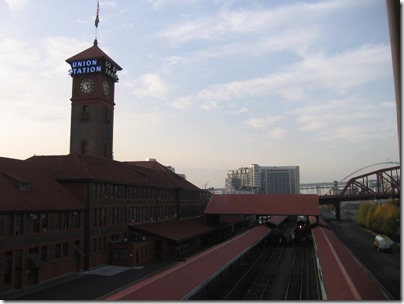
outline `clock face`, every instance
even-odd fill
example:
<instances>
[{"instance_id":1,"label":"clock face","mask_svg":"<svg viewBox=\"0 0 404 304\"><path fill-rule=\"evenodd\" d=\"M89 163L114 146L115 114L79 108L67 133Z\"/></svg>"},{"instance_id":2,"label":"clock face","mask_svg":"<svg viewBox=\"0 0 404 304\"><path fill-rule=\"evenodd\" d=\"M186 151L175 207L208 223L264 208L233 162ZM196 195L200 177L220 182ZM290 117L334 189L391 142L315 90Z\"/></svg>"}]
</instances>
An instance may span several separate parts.
<instances>
[{"instance_id":1,"label":"clock face","mask_svg":"<svg viewBox=\"0 0 404 304\"><path fill-rule=\"evenodd\" d=\"M108 94L109 96L110 90L110 85L108 81L107 80L103 80L102 88L103 94L107 96Z\"/></svg>"},{"instance_id":2,"label":"clock face","mask_svg":"<svg viewBox=\"0 0 404 304\"><path fill-rule=\"evenodd\" d=\"M90 93L94 91L94 85L95 87L94 80L90 77L86 77L88 78L84 78L80 83L80 91L83 93Z\"/></svg>"}]
</instances>

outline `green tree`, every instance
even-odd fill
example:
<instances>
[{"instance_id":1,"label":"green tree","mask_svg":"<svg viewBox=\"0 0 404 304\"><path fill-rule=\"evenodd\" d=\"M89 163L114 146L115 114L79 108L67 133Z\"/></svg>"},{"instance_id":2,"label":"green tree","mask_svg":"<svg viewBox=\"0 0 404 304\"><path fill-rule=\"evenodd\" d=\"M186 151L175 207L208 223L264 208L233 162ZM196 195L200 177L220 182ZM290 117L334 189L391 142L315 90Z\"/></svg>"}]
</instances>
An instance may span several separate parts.
<instances>
[{"instance_id":1,"label":"green tree","mask_svg":"<svg viewBox=\"0 0 404 304\"><path fill-rule=\"evenodd\" d=\"M400 205L398 200L391 199L383 203L379 203L375 204L371 203L361 203L355 216L355 219L358 224L368 228L376 232L387 234L391 234L400 235Z\"/></svg>"},{"instance_id":2,"label":"green tree","mask_svg":"<svg viewBox=\"0 0 404 304\"><path fill-rule=\"evenodd\" d=\"M399 234L400 232L400 209L397 205L395 201L392 200L387 202L383 205L383 218L382 231L387 234Z\"/></svg>"},{"instance_id":3,"label":"green tree","mask_svg":"<svg viewBox=\"0 0 404 304\"><path fill-rule=\"evenodd\" d=\"M361 225L365 226L366 222L367 215L369 208L370 205L367 203L361 203L358 208L356 215L355 214L355 219L358 224Z\"/></svg>"}]
</instances>

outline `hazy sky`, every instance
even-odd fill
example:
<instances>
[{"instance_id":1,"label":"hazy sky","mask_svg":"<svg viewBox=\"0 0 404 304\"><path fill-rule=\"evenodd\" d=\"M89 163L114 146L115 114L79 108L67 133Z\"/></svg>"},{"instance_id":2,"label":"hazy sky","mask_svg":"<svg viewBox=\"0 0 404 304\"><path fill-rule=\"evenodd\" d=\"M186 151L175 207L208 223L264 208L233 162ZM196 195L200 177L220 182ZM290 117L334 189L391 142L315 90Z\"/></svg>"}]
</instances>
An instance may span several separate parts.
<instances>
[{"instance_id":1,"label":"hazy sky","mask_svg":"<svg viewBox=\"0 0 404 304\"><path fill-rule=\"evenodd\" d=\"M301 183L339 180L361 167L380 162L398 160L398 141L390 45L385 0L332 0L328 1L258 0L101 0L98 45L124 69L119 74L115 97L114 156L116 160L143 160L152 156L163 164L175 167L177 173L185 173L188 180L200 187L223 187L227 171L255 163L264 166L300 166ZM0 0L0 105L1 109L0 156L21 159L37 155L69 154L71 79L66 59L92 46L95 36L96 0Z\"/></svg>"}]
</instances>

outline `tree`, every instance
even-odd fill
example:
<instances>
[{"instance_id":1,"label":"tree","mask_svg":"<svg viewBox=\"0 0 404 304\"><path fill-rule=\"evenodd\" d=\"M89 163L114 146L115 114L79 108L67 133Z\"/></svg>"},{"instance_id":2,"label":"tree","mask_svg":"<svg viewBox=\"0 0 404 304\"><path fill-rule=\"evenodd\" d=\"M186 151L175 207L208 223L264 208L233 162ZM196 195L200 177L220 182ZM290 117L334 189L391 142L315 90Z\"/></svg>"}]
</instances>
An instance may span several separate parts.
<instances>
[{"instance_id":1,"label":"tree","mask_svg":"<svg viewBox=\"0 0 404 304\"><path fill-rule=\"evenodd\" d=\"M400 210L399 201L391 199L383 203L379 203L375 204L371 203L361 203L355 216L355 219L358 224L368 228L376 232L392 235L400 235Z\"/></svg>"}]
</instances>

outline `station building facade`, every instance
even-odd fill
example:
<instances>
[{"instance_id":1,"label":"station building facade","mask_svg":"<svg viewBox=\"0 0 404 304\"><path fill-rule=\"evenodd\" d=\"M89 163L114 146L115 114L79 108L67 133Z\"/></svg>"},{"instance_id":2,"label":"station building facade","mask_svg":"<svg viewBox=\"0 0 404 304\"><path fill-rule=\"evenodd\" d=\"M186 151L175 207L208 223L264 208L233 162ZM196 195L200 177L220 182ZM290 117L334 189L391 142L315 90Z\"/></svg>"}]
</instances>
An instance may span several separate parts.
<instances>
[{"instance_id":1,"label":"station building facade","mask_svg":"<svg viewBox=\"0 0 404 304\"><path fill-rule=\"evenodd\" d=\"M131 266L141 265L157 258L155 240L133 240L130 230L137 225L147 223L156 224L166 221L179 221L189 218L201 218L209 198L209 192L198 188L156 161L146 162L120 162L97 157L72 153L65 156L35 156L26 160L0 158L0 184L2 191L0 214L0 292L37 283L73 272L83 271L99 266L109 264L120 265L122 258L114 248L132 248L134 259Z\"/></svg>"}]
</instances>

